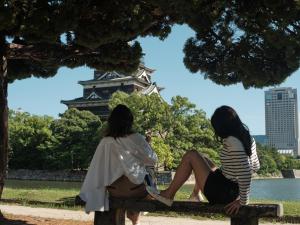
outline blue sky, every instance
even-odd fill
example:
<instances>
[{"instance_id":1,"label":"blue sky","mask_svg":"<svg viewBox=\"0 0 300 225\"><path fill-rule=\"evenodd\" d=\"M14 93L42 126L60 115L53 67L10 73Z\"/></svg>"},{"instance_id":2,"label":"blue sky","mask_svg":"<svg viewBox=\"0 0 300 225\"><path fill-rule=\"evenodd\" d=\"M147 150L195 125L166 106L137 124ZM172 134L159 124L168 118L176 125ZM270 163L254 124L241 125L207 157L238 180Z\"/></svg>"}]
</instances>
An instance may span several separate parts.
<instances>
[{"instance_id":1,"label":"blue sky","mask_svg":"<svg viewBox=\"0 0 300 225\"><path fill-rule=\"evenodd\" d=\"M246 90L240 85L223 86L217 85L209 80L205 80L202 74L191 74L185 67L183 63L183 54L182 50L185 42L189 37L193 36L193 31L185 26L175 26L172 32L166 40L160 41L159 39L150 37L139 39L143 48L145 55L144 60L146 66L156 70L151 79L161 86L165 88L161 93L164 99L169 102L172 97L178 95L188 97L191 102L196 104L197 108L202 109L207 113L207 117L210 117L214 110L221 105L229 105L236 109L243 122L248 125L252 134L265 134L264 105L264 89L255 89L253 88ZM77 83L80 80L87 80L93 78L93 70L86 67L82 67L74 69L61 68L55 77L47 79L41 79L33 78L17 81L9 85L8 101L10 109L16 109L20 108L24 111L34 114L41 115L49 115L55 117L66 110L66 106L60 103L60 100L68 100L82 96L83 87ZM280 87L290 87L297 88L300 92L300 70L298 70L283 83Z\"/></svg>"}]
</instances>

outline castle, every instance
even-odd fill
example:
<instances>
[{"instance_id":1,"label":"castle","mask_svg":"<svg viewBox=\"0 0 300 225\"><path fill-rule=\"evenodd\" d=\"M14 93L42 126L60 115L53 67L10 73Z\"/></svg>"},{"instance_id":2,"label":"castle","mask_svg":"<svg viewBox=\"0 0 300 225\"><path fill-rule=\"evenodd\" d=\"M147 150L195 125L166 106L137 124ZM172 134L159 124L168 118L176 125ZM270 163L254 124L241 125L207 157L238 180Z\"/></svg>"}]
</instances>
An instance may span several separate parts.
<instances>
[{"instance_id":1,"label":"castle","mask_svg":"<svg viewBox=\"0 0 300 225\"><path fill-rule=\"evenodd\" d=\"M141 64L137 70L133 73L129 74L119 73L115 71L108 72L100 71L94 71L94 78L91 80L81 81L77 82L83 86L83 96L72 100L62 100L61 103L65 104L69 108L76 108L79 110L87 110L99 116L104 119L107 119L109 112L108 103L113 93L117 91L122 91L129 94L135 91L139 92L146 95L149 95L153 93L159 93L163 88L157 86L156 83L151 81L151 75L153 74L154 70L147 67Z\"/></svg>"}]
</instances>

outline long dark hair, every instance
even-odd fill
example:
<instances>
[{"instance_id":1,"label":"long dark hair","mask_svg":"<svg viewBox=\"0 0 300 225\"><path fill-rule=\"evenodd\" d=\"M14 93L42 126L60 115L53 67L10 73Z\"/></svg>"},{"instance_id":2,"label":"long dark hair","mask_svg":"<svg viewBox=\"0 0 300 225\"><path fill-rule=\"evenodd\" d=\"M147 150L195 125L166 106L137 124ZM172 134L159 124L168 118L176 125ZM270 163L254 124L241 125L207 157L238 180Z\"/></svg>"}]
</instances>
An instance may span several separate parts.
<instances>
[{"instance_id":1,"label":"long dark hair","mask_svg":"<svg viewBox=\"0 0 300 225\"><path fill-rule=\"evenodd\" d=\"M251 148L252 145L252 141L248 127L244 124L241 121L238 115L234 109L228 106L222 106L218 108L217 108L211 118L211 123L214 129L216 136L217 136L223 139L228 137L229 136L233 136L240 140L242 143L244 147L246 154L250 157L252 153Z\"/></svg>"},{"instance_id":2,"label":"long dark hair","mask_svg":"<svg viewBox=\"0 0 300 225\"><path fill-rule=\"evenodd\" d=\"M105 134L105 136L110 136L115 138L119 137L123 137L133 133L132 129L133 121L133 117L132 113L128 107L124 105L120 104L119 103L112 111L108 119L108 125Z\"/></svg>"}]
</instances>

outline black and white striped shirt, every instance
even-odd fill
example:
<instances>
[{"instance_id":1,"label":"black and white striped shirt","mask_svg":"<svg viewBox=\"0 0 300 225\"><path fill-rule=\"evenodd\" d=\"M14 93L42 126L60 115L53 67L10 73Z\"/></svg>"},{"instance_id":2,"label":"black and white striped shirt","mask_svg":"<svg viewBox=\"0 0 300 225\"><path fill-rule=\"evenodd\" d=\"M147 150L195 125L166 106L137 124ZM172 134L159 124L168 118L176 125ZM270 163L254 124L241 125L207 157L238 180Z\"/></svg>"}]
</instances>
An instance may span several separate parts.
<instances>
[{"instance_id":1,"label":"black and white striped shirt","mask_svg":"<svg viewBox=\"0 0 300 225\"><path fill-rule=\"evenodd\" d=\"M257 171L260 167L259 161L257 155L256 148L256 144L253 138L251 150L252 152L251 157L248 157L241 141L235 137L229 136L223 140L223 149L220 154L221 165L221 169L224 176L229 179L237 183L238 183L239 189L240 203L243 205L247 205L249 202L249 197L251 181L252 174Z\"/></svg>"}]
</instances>

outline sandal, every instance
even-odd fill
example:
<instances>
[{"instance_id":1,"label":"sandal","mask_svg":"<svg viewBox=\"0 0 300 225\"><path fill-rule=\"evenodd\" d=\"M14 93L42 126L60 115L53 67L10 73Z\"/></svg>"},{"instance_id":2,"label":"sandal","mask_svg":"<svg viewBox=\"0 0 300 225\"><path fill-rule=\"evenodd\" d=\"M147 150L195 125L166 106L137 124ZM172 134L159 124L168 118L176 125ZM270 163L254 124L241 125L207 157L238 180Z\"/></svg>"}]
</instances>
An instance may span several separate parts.
<instances>
[{"instance_id":1,"label":"sandal","mask_svg":"<svg viewBox=\"0 0 300 225\"><path fill-rule=\"evenodd\" d=\"M171 205L172 207L173 201L174 200L166 198L160 195L159 196L159 192L157 190L150 186L146 186L146 189L149 194L155 199L170 207Z\"/></svg>"}]
</instances>

